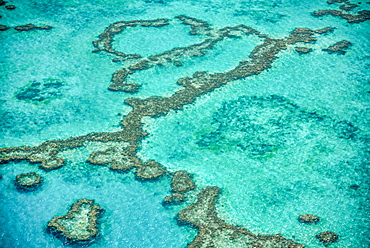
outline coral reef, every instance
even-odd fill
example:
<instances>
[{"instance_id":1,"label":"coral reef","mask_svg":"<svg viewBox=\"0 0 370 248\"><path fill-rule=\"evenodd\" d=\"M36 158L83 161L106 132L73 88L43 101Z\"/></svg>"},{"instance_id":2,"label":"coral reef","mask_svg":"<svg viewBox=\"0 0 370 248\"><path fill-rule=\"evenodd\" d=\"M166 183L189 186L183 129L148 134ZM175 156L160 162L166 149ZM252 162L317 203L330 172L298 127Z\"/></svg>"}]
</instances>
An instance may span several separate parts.
<instances>
[{"instance_id":1,"label":"coral reef","mask_svg":"<svg viewBox=\"0 0 370 248\"><path fill-rule=\"evenodd\" d=\"M312 48L304 47L295 47L295 50L300 54L306 54L311 52L312 50Z\"/></svg>"},{"instance_id":2,"label":"coral reef","mask_svg":"<svg viewBox=\"0 0 370 248\"><path fill-rule=\"evenodd\" d=\"M195 184L191 177L191 176L188 172L184 171L178 171L174 173L174 174L171 181L171 189L174 193L169 196L165 197L163 201L163 205L170 205L179 204L184 201L185 198L184 193L194 189L195 188Z\"/></svg>"},{"instance_id":3,"label":"coral reef","mask_svg":"<svg viewBox=\"0 0 370 248\"><path fill-rule=\"evenodd\" d=\"M313 32L320 34L325 34L333 32L335 28L331 27L327 27L322 29L316 30Z\"/></svg>"},{"instance_id":4,"label":"coral reef","mask_svg":"<svg viewBox=\"0 0 370 248\"><path fill-rule=\"evenodd\" d=\"M47 141L36 147L22 147L0 148L0 164L12 160L26 160L37 163L41 163L40 167L46 170L56 169L64 165L65 160L57 156L60 151L83 146L88 142L121 142L128 143L127 147L120 151L126 162L130 161L137 170L136 174L138 179L146 179L150 175L159 177L165 173L165 169L158 164L154 166L147 166L152 164L141 161L136 155L139 143L147 135L142 126L142 117L147 116L159 116L167 114L171 110L178 110L195 101L198 97L226 84L232 81L254 75L258 75L263 71L269 69L280 51L286 49L288 45L293 45L300 42L307 43L316 41L315 35L317 31L304 28L295 28L286 39L273 39L249 27L242 25L228 27L213 31L215 37L207 39L201 43L184 48L176 48L162 54L159 58L145 59L133 65L130 70L135 70L144 66L138 66L146 63L150 66L158 65L157 61L163 58L175 56L174 60L179 56L198 56L212 47L215 42L227 36L234 36L255 35L266 40L254 49L247 60L243 60L235 68L223 73L196 72L192 77L186 77L179 79L177 83L184 87L168 97L151 97L144 99L129 98L124 102L133 108L122 120L123 131L107 133L91 133L83 136L75 137L64 140ZM112 24L94 43L98 50L106 51L127 59L137 58L139 56L119 54L111 49L112 35L127 27L137 26L135 25L160 27L168 23L167 19L157 19L150 21L125 21ZM178 17L193 25L197 23L202 26L201 30L205 29L202 21L196 22L191 18L185 20L183 16ZM92 155L90 162L101 164L102 161L95 161ZM113 164L112 169L117 168Z\"/></svg>"},{"instance_id":5,"label":"coral reef","mask_svg":"<svg viewBox=\"0 0 370 248\"><path fill-rule=\"evenodd\" d=\"M191 178L190 174L185 171L176 171L174 175L171 182L171 187L173 192L180 193L184 193L189 191L195 188L195 185L192 179Z\"/></svg>"},{"instance_id":6,"label":"coral reef","mask_svg":"<svg viewBox=\"0 0 370 248\"><path fill-rule=\"evenodd\" d=\"M189 224L199 229L199 232L195 239L188 245L189 248L214 247L237 247L254 248L258 247L271 248L303 248L304 246L287 239L280 235L256 235L243 228L230 225L218 218L215 208L216 199L220 193L220 189L217 187L206 187L198 196L197 201L193 204L180 212L177 217L180 224Z\"/></svg>"},{"instance_id":7,"label":"coral reef","mask_svg":"<svg viewBox=\"0 0 370 248\"><path fill-rule=\"evenodd\" d=\"M64 241L70 243L84 244L92 242L99 232L97 225L98 219L103 212L104 211L101 207L94 204L94 200L81 199L74 203L71 207L69 211L66 215L62 216L56 216L50 221L47 226L48 231Z\"/></svg>"},{"instance_id":8,"label":"coral reef","mask_svg":"<svg viewBox=\"0 0 370 248\"><path fill-rule=\"evenodd\" d=\"M53 28L50 26L45 25L43 26L36 26L33 24L25 24L27 25L22 25L14 27L14 29L21 32L22 31L39 30L49 30ZM13 10L17 8L16 7L15 5L6 5L5 8L9 10ZM4 25L0 25L0 31L4 31L11 28ZM0 0L0 6L2 6L6 4L7 2ZM2 17L1 15L0 18Z\"/></svg>"},{"instance_id":9,"label":"coral reef","mask_svg":"<svg viewBox=\"0 0 370 248\"><path fill-rule=\"evenodd\" d=\"M347 52L345 50L349 48L352 44L349 42L345 40L341 40L343 41L336 42L336 43L332 45L327 48L323 49L322 50L329 53L330 54L336 53L337 54L343 55Z\"/></svg>"},{"instance_id":10,"label":"coral reef","mask_svg":"<svg viewBox=\"0 0 370 248\"><path fill-rule=\"evenodd\" d=\"M339 237L336 233L328 231L326 231L321 233L320 233L316 235L316 238L319 239L320 242L324 243L324 245L328 245L337 242Z\"/></svg>"},{"instance_id":11,"label":"coral reef","mask_svg":"<svg viewBox=\"0 0 370 248\"><path fill-rule=\"evenodd\" d=\"M170 196L166 196L163 201L162 204L162 205L166 206L167 205L175 205L179 204L184 201L184 197L185 198L183 194L175 193L171 194Z\"/></svg>"},{"instance_id":12,"label":"coral reef","mask_svg":"<svg viewBox=\"0 0 370 248\"><path fill-rule=\"evenodd\" d=\"M317 224L320 220L321 219L317 216L309 214L304 214L306 215L299 215L298 220L299 222L307 224Z\"/></svg>"},{"instance_id":13,"label":"coral reef","mask_svg":"<svg viewBox=\"0 0 370 248\"><path fill-rule=\"evenodd\" d=\"M22 31L40 30L49 30L53 28L50 26L44 25L46 26L36 26L33 24L25 24L27 25L16 26L14 29L21 32Z\"/></svg>"},{"instance_id":14,"label":"coral reef","mask_svg":"<svg viewBox=\"0 0 370 248\"><path fill-rule=\"evenodd\" d=\"M37 189L41 186L43 180L41 176L40 176L34 172L29 172L31 173L25 173L17 175L15 180L15 184L18 190L27 192L36 190Z\"/></svg>"},{"instance_id":15,"label":"coral reef","mask_svg":"<svg viewBox=\"0 0 370 248\"><path fill-rule=\"evenodd\" d=\"M272 67L272 63L277 59L279 52L298 43L312 43L316 41L316 36L330 32L332 28L313 30L306 28L296 28L287 37L279 39L271 38L250 27L243 25L215 29L205 22L191 17L183 16L176 16L182 23L190 26L192 35L202 35L206 37L202 42L186 47L175 48L160 54L143 58L138 54L126 54L113 50L112 45L114 36L127 28L140 27L154 27L158 28L170 24L168 19L123 21L114 23L107 28L93 44L96 49L92 52L106 52L115 56L114 62L124 61L129 65L117 71L112 75L112 83L108 89L115 91L135 92L139 89L139 85L126 82L127 78L130 74L156 66L171 65L180 66L183 60L193 56L202 56L218 42L226 38L243 38L253 35L261 39L262 43L255 47L248 58L239 62L236 67L228 71L220 73L210 73L202 71L195 72L192 76L180 78L177 83L181 88L168 97L150 97L145 99L129 98L124 102L133 108L121 121L122 130L115 132L109 132L91 133L86 135L60 140L48 141L34 147L22 147L0 148L0 163L6 163L13 160L26 160L33 163L39 163L41 168L45 170L51 170L59 168L65 164L64 158L59 157L58 153L93 143L105 147L100 151L93 152L88 159L90 163L109 166L113 171L124 172L136 168L135 175L137 180L143 181L154 180L169 174L164 167L154 160L142 161L137 155L139 146L143 138L148 135L143 129L143 118L163 116L172 110L181 110L185 105L193 103L197 98L233 81L262 73ZM304 247L278 235L268 236L255 235L242 228L231 226L218 219L214 209L215 200L220 190L215 187L210 187L203 190L195 204L180 212L178 220L196 226L200 231L196 239L188 247L203 247L213 244L223 247L228 247L229 242L250 247ZM48 223L49 228L53 233L60 234L70 242L81 242L90 240L97 234L96 221L101 208L94 205L91 200L82 199L73 205L67 216L57 217ZM187 172L179 172L173 177L172 189L173 193L164 200L164 205L180 202L184 200L182 193L195 187ZM297 107L288 105L289 110ZM278 103L282 99L277 98Z\"/></svg>"},{"instance_id":16,"label":"coral reef","mask_svg":"<svg viewBox=\"0 0 370 248\"><path fill-rule=\"evenodd\" d=\"M357 7L359 7L359 5L355 4L349 4L347 5L341 5L339 8L345 11L350 11Z\"/></svg>"},{"instance_id":17,"label":"coral reef","mask_svg":"<svg viewBox=\"0 0 370 248\"><path fill-rule=\"evenodd\" d=\"M321 17L326 15L337 16L347 20L348 23L358 23L363 22L370 19L370 11L366 10L359 11L356 15L345 13L344 11L338 10L319 10L321 11L316 11L311 14L316 17Z\"/></svg>"},{"instance_id":18,"label":"coral reef","mask_svg":"<svg viewBox=\"0 0 370 248\"><path fill-rule=\"evenodd\" d=\"M144 181L150 181L158 179L160 177L166 173L166 171L160 164L153 160L150 160L141 166L136 172L135 176L137 180Z\"/></svg>"}]
</instances>

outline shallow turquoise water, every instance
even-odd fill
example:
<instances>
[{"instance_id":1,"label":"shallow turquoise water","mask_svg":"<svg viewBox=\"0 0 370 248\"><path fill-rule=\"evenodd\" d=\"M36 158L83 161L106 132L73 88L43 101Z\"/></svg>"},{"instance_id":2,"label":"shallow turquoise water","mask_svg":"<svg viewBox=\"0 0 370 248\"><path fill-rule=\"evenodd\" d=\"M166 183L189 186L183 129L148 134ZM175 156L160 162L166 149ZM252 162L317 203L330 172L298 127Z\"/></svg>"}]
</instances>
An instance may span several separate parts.
<instances>
[{"instance_id":1,"label":"shallow turquoise water","mask_svg":"<svg viewBox=\"0 0 370 248\"><path fill-rule=\"evenodd\" d=\"M281 234L309 247L325 247L314 238L317 233L328 230L338 233L341 239L330 247L368 247L370 243L369 214L369 179L368 151L370 86L369 81L369 21L349 25L344 19L328 16L316 18L309 13L322 9L336 9L340 4L328 5L324 0L306 1L121 1L20 1L8 1L18 7L11 11L0 6L1 24L12 26L29 24L54 26L51 31L18 32L12 29L0 33L1 38L0 109L0 147L35 146L46 140L63 139L95 132L111 132L120 130L119 122L130 109L123 101L132 97L169 96L182 87L175 83L179 78L193 75L195 71L223 72L234 68L240 60L246 59L255 46L261 44L261 40L252 36L242 39L227 39L218 43L202 57L191 57L184 59L182 67L153 67L130 76L128 81L142 85L140 92L133 94L107 91L112 73L121 68L122 64L112 62L114 56L104 53L93 53L92 41L112 23L124 20L170 18L170 25L162 28L135 28L116 36L112 46L120 51L148 56L177 47L182 47L201 42L205 37L188 35L189 26L181 25L174 17L182 14L206 21L215 28L243 24L254 28L274 38L283 38L296 27L316 29L330 26L336 28L333 33L319 36L316 43L306 45L314 50L307 55L298 55L292 47L279 53L271 68L258 75L235 81L198 98L194 103L160 118L145 118L145 129L150 135L142 142L139 155L144 161L154 159L171 171L186 170L194 176L198 189L212 184L224 190L217 206L220 217L230 223L239 225L259 234ZM65 214L72 203L81 198L92 198L107 211L102 219L101 236L91 247L183 247L194 238L196 231L188 227L178 226L174 218L179 211L189 205L193 197L180 206L165 208L160 203L170 190L168 179L147 183L136 182L132 174L116 174L105 167L93 166L84 162L95 147L89 147L63 152L68 164L62 169L46 172L27 162L13 162L1 165L0 196L0 247L63 247L62 242L45 232L47 222L55 216ZM13 182L17 174L34 171L45 177L45 184L38 191L25 194L17 191ZM348 40L353 44L344 55L329 54L321 50L340 40ZM322 220L319 225L309 226L298 223L296 216L308 213L319 215ZM39 94L30 100L23 100L20 94L31 87ZM47 87L47 82L59 82L61 86ZM369 5L363 2L358 9L370 9ZM359 185L357 190L348 186Z\"/></svg>"}]
</instances>

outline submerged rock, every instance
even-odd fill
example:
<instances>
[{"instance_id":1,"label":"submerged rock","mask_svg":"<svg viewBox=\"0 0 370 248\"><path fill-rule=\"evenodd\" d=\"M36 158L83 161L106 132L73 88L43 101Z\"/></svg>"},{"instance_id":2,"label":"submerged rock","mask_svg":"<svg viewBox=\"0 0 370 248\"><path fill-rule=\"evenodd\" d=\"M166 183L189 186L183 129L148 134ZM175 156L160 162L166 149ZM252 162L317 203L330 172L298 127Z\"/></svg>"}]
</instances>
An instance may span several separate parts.
<instances>
[{"instance_id":1,"label":"submerged rock","mask_svg":"<svg viewBox=\"0 0 370 248\"><path fill-rule=\"evenodd\" d=\"M316 235L316 238L319 239L320 242L324 243L324 245L328 245L330 244L338 241L338 237L339 237L336 233L328 231L326 231L321 233L320 233Z\"/></svg>"},{"instance_id":2,"label":"submerged rock","mask_svg":"<svg viewBox=\"0 0 370 248\"><path fill-rule=\"evenodd\" d=\"M40 176L34 172L30 172L32 173L26 173L20 174L16 176L15 184L18 189L18 190L27 192L29 191L33 191L37 189L41 186L42 182L43 181L41 176Z\"/></svg>"},{"instance_id":3,"label":"submerged rock","mask_svg":"<svg viewBox=\"0 0 370 248\"><path fill-rule=\"evenodd\" d=\"M83 244L87 243L92 242L97 235L99 231L97 227L97 222L99 217L104 211L104 209L94 204L94 200L81 199L74 203L71 208L67 214L63 216L56 216L48 223L47 227L49 232L69 243L74 243Z\"/></svg>"},{"instance_id":4,"label":"submerged rock","mask_svg":"<svg viewBox=\"0 0 370 248\"><path fill-rule=\"evenodd\" d=\"M307 224L315 224L319 222L320 220L321 219L317 216L309 214L304 214L306 215L299 215L298 220L299 222Z\"/></svg>"}]
</instances>

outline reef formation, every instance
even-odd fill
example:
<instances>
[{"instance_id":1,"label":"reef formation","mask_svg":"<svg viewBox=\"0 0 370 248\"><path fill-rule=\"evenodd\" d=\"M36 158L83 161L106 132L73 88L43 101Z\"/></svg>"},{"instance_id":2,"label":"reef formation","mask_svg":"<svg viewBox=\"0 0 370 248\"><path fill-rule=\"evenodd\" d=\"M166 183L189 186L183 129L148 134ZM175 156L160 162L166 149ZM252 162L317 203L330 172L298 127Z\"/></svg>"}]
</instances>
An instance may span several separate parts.
<instances>
[{"instance_id":1,"label":"reef formation","mask_svg":"<svg viewBox=\"0 0 370 248\"><path fill-rule=\"evenodd\" d=\"M306 215L299 215L298 220L299 222L307 224L317 224L320 220L321 219L317 216L309 214L304 214Z\"/></svg>"},{"instance_id":2,"label":"reef formation","mask_svg":"<svg viewBox=\"0 0 370 248\"><path fill-rule=\"evenodd\" d=\"M337 42L336 43L332 45L327 48L326 48L322 50L331 54L334 53L342 55L343 55L347 52L345 50L349 48L352 44L348 41L344 40Z\"/></svg>"},{"instance_id":3,"label":"reef formation","mask_svg":"<svg viewBox=\"0 0 370 248\"><path fill-rule=\"evenodd\" d=\"M213 247L237 247L254 248L258 247L262 248L303 248L304 246L287 239L280 235L256 235L243 228L230 225L219 219L215 210L215 204L218 196L221 190L217 187L205 187L198 196L197 201L192 205L183 210L179 213L177 218L180 224L186 224L191 225L199 229L198 235L196 237L188 246L190 248Z\"/></svg>"},{"instance_id":4,"label":"reef formation","mask_svg":"<svg viewBox=\"0 0 370 248\"><path fill-rule=\"evenodd\" d=\"M334 29L329 27L316 30L305 28L296 28L284 38L279 39L270 37L250 27L242 25L217 29L212 27L207 23L198 19L181 15L176 17L185 25L191 26L190 35L202 35L206 38L202 42L186 47L175 48L165 52L145 58L138 54L126 54L113 49L112 44L115 35L123 31L127 28L142 27L152 27L159 28L169 24L169 19L123 21L114 23L107 28L93 44L96 49L92 52L106 52L115 56L113 61L128 63L126 67L118 70L113 74L109 90L133 93L139 90L140 84L127 82L130 75L155 66L181 66L183 59L194 56L202 56L216 44L226 38L234 39L239 38L244 39L250 35L254 35L262 39L262 43L256 46L246 60L242 60L234 69L221 73L210 73L203 71L197 71L192 76L179 79L177 83L181 88L168 97L130 98L124 102L133 108L121 121L122 130L115 132L101 132L60 140L48 141L34 147L13 147L0 149L0 163L5 163L16 160L24 160L34 163L38 163L43 170L48 171L60 168L65 164L65 160L59 155L62 151L74 149L91 143L100 144L107 149L92 152L87 160L89 163L107 166L114 171L125 172L135 169L135 179L144 181L155 180L165 175L172 176L172 194L164 199L164 205L183 202L184 194L196 186L186 172L169 173L164 166L153 160L143 161L137 155L139 146L143 138L149 134L143 129L143 118L163 116L167 114L172 110L181 110L185 105L193 103L197 98L233 81L262 73L270 68L280 52L297 44L314 43L317 36L330 32ZM191 224L199 229L199 235L188 247L205 247L212 244L216 244L220 247L225 244L242 244L246 247L304 247L279 235L265 236L254 235L245 229L232 226L218 219L214 206L220 191L217 187L208 187L201 192L196 203L180 212L179 217L180 222ZM96 220L102 209L94 204L92 200L81 199L73 205L70 211L66 216L56 217L47 225L53 233L61 234L70 242L87 242L97 235ZM68 227L80 225L84 228L79 231ZM300 48L301 52L308 49ZM34 29L32 25L26 28Z\"/></svg>"},{"instance_id":5,"label":"reef formation","mask_svg":"<svg viewBox=\"0 0 370 248\"><path fill-rule=\"evenodd\" d=\"M41 176L40 176L34 172L29 172L31 173L25 173L17 175L15 180L15 184L18 190L26 192L33 191L37 189L41 186L43 180Z\"/></svg>"},{"instance_id":6,"label":"reef formation","mask_svg":"<svg viewBox=\"0 0 370 248\"><path fill-rule=\"evenodd\" d=\"M43 26L37 26L33 24L28 24L24 25L16 26L14 29L18 31L23 31L40 30L48 30L52 29L52 27L47 25Z\"/></svg>"},{"instance_id":7,"label":"reef formation","mask_svg":"<svg viewBox=\"0 0 370 248\"><path fill-rule=\"evenodd\" d=\"M72 205L69 211L66 215L62 216L56 216L48 223L47 228L49 232L60 238L67 243L71 243L84 244L94 241L99 232L97 225L98 219L105 210L99 206L94 204L94 200L80 199Z\"/></svg>"},{"instance_id":8,"label":"reef formation","mask_svg":"<svg viewBox=\"0 0 370 248\"><path fill-rule=\"evenodd\" d=\"M24 31L39 30L49 30L53 28L49 25L37 26L33 24L25 24L27 25L23 25L15 26L14 29L20 32ZM6 9L9 10L15 10L17 6L13 5L5 5L8 2L0 0L0 6L3 6L4 4ZM0 31L5 31L11 28L5 25L0 25ZM1 19L3 17L1 16L0 16Z\"/></svg>"},{"instance_id":9,"label":"reef formation","mask_svg":"<svg viewBox=\"0 0 370 248\"><path fill-rule=\"evenodd\" d=\"M340 10L335 10L331 9L329 10L323 10L315 11L311 14L316 17L320 17L328 15L340 17L341 18L347 20L348 23L360 23L370 19L370 11L368 10L362 10L354 14L349 13L350 10L351 12L354 8L358 7L358 5L349 3L349 1L348 0L340 1L336 1L331 0L327 1L328 4L341 3L346 3L340 6Z\"/></svg>"},{"instance_id":10,"label":"reef formation","mask_svg":"<svg viewBox=\"0 0 370 248\"><path fill-rule=\"evenodd\" d=\"M195 184L191 177L191 176L188 172L184 171L178 171L176 172L175 172L172 178L171 185L171 190L173 193L169 196L165 197L163 201L163 205L168 205L179 204L184 201L185 198L184 193L188 192L194 189L195 188Z\"/></svg>"}]
</instances>

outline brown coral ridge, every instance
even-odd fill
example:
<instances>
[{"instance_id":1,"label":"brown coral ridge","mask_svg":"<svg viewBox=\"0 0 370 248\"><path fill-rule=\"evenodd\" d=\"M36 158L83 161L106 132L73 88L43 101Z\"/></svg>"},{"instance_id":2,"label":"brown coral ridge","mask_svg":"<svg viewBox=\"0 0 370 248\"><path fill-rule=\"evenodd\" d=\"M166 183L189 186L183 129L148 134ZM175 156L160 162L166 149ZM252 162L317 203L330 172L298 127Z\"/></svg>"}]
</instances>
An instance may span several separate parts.
<instances>
[{"instance_id":1,"label":"brown coral ridge","mask_svg":"<svg viewBox=\"0 0 370 248\"><path fill-rule=\"evenodd\" d=\"M320 10L312 13L313 16L318 17L324 16L326 15L337 16L347 20L348 23L360 23L370 19L370 11L368 10L364 10L360 11L356 14L352 15L352 14L345 13L344 11L340 10Z\"/></svg>"},{"instance_id":2,"label":"brown coral ridge","mask_svg":"<svg viewBox=\"0 0 370 248\"><path fill-rule=\"evenodd\" d=\"M206 22L193 18L182 15L175 17L181 20L183 24L191 26L191 34L196 35L203 34L208 36L204 41L185 47L180 47L155 55L153 55L148 58L141 58L141 56L136 54L124 54L118 51L112 49L113 36L125 29L119 29L119 31L111 28L111 26L117 24L118 25L123 22L118 22L109 26L100 36L99 40L94 41L94 46L98 48L93 51L95 52L103 50L121 57L112 60L116 62L131 59L140 59L139 61L135 61L130 67L118 70L112 75L111 84L107 89L114 91L122 91L130 93L134 93L137 92L140 86L134 83L127 83L127 76L136 72L156 66L172 65L179 66L183 65L181 61L190 57L202 56L218 42L222 41L225 37L232 38L240 38L243 34L247 35L251 34L260 35L259 32L249 27L243 25L239 25L234 27L227 27L217 30L212 29ZM149 21L143 20L134 21L138 23ZM167 18L163 24L169 25ZM124 22L124 25L128 25L128 22ZM162 19L154 20L154 21L163 20ZM263 34L262 37L266 37Z\"/></svg>"},{"instance_id":3,"label":"brown coral ridge","mask_svg":"<svg viewBox=\"0 0 370 248\"><path fill-rule=\"evenodd\" d=\"M106 143L114 141L117 142L127 142L132 144L125 152L129 154L136 150L136 146L137 140L145 136L147 133L137 130L130 133L121 131L112 133L92 133L82 136L75 137L64 140L47 141L36 147L28 147L26 146L22 147L0 148L0 164L5 163L9 161L26 160L32 163L40 163L40 168L41 168L47 171L60 168L65 164L65 160L62 158L57 156L59 152L72 149L86 145L88 142L97 143ZM95 164L101 164L99 161Z\"/></svg>"},{"instance_id":4,"label":"brown coral ridge","mask_svg":"<svg viewBox=\"0 0 370 248\"><path fill-rule=\"evenodd\" d=\"M188 246L188 248L217 247L237 247L254 248L258 247L271 248L303 248L304 246L287 239L280 235L257 235L250 232L247 229L231 225L226 223L218 217L215 208L216 201L221 191L218 187L205 187L198 196L197 201L193 204L180 212L177 217L179 224L186 224L196 227L199 231L196 237Z\"/></svg>"},{"instance_id":5,"label":"brown coral ridge","mask_svg":"<svg viewBox=\"0 0 370 248\"><path fill-rule=\"evenodd\" d=\"M345 50L349 48L352 44L349 42L345 40L341 40L343 41L336 42L336 43L332 45L327 48L323 49L322 50L329 53L330 54L336 53L337 54L343 55L347 52Z\"/></svg>"},{"instance_id":6,"label":"brown coral ridge","mask_svg":"<svg viewBox=\"0 0 370 248\"><path fill-rule=\"evenodd\" d=\"M210 26L207 22L191 17L189 17L184 15L180 15L175 17L182 21L183 24L192 26L191 27L191 31L189 32L191 35L195 35L204 34L209 35L211 30Z\"/></svg>"},{"instance_id":7,"label":"brown coral ridge","mask_svg":"<svg viewBox=\"0 0 370 248\"><path fill-rule=\"evenodd\" d=\"M34 172L29 172L31 173L25 173L17 175L15 180L15 184L18 190L24 192L28 192L33 191L37 189L41 186L43 180L41 176L40 176Z\"/></svg>"},{"instance_id":8,"label":"brown coral ridge","mask_svg":"<svg viewBox=\"0 0 370 248\"><path fill-rule=\"evenodd\" d=\"M106 28L104 32L98 36L100 39L93 41L93 44L96 49L93 52L105 51L114 55L118 57L118 61L123 61L125 60L141 58L141 55L137 54L126 54L121 52L115 51L112 47L113 38L116 34L120 33L127 28L139 26L144 27L161 27L169 24L167 19L157 19L153 20L143 20L121 21L112 24L107 28Z\"/></svg>"},{"instance_id":9,"label":"brown coral ridge","mask_svg":"<svg viewBox=\"0 0 370 248\"><path fill-rule=\"evenodd\" d=\"M56 216L48 223L47 227L47 231L53 234L67 243L86 244L94 241L99 232L97 225L98 219L105 210L99 206L94 204L94 200L80 199L71 206L71 208L67 214L63 216Z\"/></svg>"},{"instance_id":10,"label":"brown coral ridge","mask_svg":"<svg viewBox=\"0 0 370 248\"><path fill-rule=\"evenodd\" d=\"M16 26L14 29L20 32L23 31L40 30L49 30L53 28L50 26L44 25L46 26L37 26L33 24L28 24L24 25Z\"/></svg>"}]
</instances>

